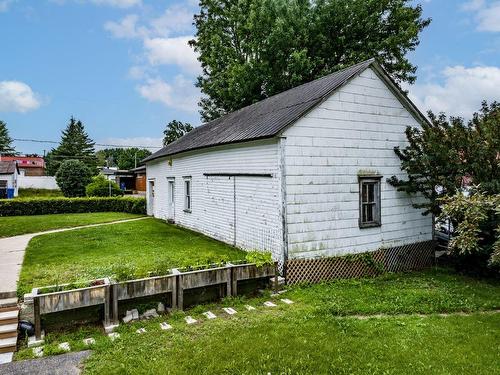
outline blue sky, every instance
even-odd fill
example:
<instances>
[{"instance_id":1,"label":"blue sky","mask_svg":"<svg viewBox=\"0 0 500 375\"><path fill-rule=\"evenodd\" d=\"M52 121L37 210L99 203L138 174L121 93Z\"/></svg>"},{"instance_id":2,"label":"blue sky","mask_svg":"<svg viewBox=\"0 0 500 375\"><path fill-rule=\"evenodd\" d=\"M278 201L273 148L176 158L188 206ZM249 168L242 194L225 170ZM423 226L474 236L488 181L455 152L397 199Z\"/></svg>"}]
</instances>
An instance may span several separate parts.
<instances>
[{"instance_id":1,"label":"blue sky","mask_svg":"<svg viewBox=\"0 0 500 375\"><path fill-rule=\"evenodd\" d=\"M90 135L96 142L108 144L159 146L165 124L173 118L199 124L197 102L200 92L192 85L199 69L196 57L185 43L193 36L192 15L197 10L196 1L119 0L0 0L0 42L2 53L0 60L0 119L7 121L12 137L59 141L60 133L72 115L84 122ZM432 24L422 35L420 47L409 57L419 67L417 83L408 88L412 98L421 109L443 110L450 114L466 116L479 107L481 99L500 100L500 1L474 0L422 0L425 16L434 18ZM52 144L15 142L19 152L42 152L51 148Z\"/></svg>"}]
</instances>

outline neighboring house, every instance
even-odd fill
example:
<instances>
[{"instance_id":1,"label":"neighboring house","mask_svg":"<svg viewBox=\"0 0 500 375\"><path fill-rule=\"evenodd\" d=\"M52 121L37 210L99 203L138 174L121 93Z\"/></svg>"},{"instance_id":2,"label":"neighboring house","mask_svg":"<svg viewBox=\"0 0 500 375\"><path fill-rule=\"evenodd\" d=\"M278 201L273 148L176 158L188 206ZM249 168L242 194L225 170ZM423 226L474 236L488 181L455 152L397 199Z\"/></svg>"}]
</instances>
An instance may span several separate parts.
<instances>
[{"instance_id":1,"label":"neighboring house","mask_svg":"<svg viewBox=\"0 0 500 375\"><path fill-rule=\"evenodd\" d=\"M131 169L131 172L133 172L135 177L135 191L133 191L137 194L142 194L140 195L146 194L146 165Z\"/></svg>"},{"instance_id":2,"label":"neighboring house","mask_svg":"<svg viewBox=\"0 0 500 375\"><path fill-rule=\"evenodd\" d=\"M386 249L406 249L404 257L419 256L423 248L431 249L432 219L411 206L418 200L398 191L385 180L394 175L405 177L393 147L406 145L405 130L407 126L420 126L426 119L375 60L369 60L266 99L198 127L186 135L146 158L148 213L156 217L169 220L241 248L271 251L274 258L289 267L294 259L312 259ZM402 261L402 256L397 255L395 262Z\"/></svg>"},{"instance_id":3,"label":"neighboring house","mask_svg":"<svg viewBox=\"0 0 500 375\"><path fill-rule=\"evenodd\" d=\"M43 157L37 156L1 156L3 161L16 161L21 175L26 176L45 176L45 162Z\"/></svg>"},{"instance_id":4,"label":"neighboring house","mask_svg":"<svg viewBox=\"0 0 500 375\"><path fill-rule=\"evenodd\" d=\"M19 170L15 161L6 161L2 160L0 163L0 199L4 199L10 197L16 197L18 194L18 182Z\"/></svg>"},{"instance_id":5,"label":"neighboring house","mask_svg":"<svg viewBox=\"0 0 500 375\"><path fill-rule=\"evenodd\" d=\"M113 167L105 167L101 169L101 174L103 174L107 179L115 182L119 185L121 189L126 191L130 193L139 194L145 194L146 190L146 170L145 166L141 166L134 169L128 170L121 170L117 168Z\"/></svg>"}]
</instances>

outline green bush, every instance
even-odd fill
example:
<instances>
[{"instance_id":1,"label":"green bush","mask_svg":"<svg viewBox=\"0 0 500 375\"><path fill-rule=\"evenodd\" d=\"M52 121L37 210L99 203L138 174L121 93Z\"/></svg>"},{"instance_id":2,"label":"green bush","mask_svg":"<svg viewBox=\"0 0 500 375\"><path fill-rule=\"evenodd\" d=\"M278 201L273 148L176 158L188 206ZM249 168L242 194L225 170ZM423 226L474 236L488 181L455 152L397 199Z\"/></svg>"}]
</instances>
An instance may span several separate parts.
<instances>
[{"instance_id":1,"label":"green bush","mask_svg":"<svg viewBox=\"0 0 500 375\"><path fill-rule=\"evenodd\" d=\"M62 198L22 199L0 200L0 216L42 215L47 214L76 213L105 212L121 212L137 214L146 214L146 200L143 198L117 197L106 197L68 198L60 197Z\"/></svg>"},{"instance_id":2,"label":"green bush","mask_svg":"<svg viewBox=\"0 0 500 375\"><path fill-rule=\"evenodd\" d=\"M90 197L100 197L119 196L123 196L123 192L120 188L116 182L108 180L102 174L97 176L93 177L93 181L86 187L86 195Z\"/></svg>"},{"instance_id":3,"label":"green bush","mask_svg":"<svg viewBox=\"0 0 500 375\"><path fill-rule=\"evenodd\" d=\"M65 197L81 197L85 196L85 188L91 181L91 172L87 166L82 161L76 160L65 160L60 166L55 176L58 185Z\"/></svg>"}]
</instances>

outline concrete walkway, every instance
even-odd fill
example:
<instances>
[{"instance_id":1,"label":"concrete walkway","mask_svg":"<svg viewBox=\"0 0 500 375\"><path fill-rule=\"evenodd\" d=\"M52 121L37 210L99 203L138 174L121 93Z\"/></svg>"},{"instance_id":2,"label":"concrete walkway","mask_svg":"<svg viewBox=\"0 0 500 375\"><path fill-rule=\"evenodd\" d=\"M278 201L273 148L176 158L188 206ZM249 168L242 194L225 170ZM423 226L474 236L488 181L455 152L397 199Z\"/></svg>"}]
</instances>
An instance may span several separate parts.
<instances>
[{"instance_id":1,"label":"concrete walkway","mask_svg":"<svg viewBox=\"0 0 500 375\"><path fill-rule=\"evenodd\" d=\"M82 362L92 353L88 350L86 351L76 352L30 360L18 361L0 365L0 374L19 375L58 375L77 375L81 373Z\"/></svg>"},{"instance_id":2,"label":"concrete walkway","mask_svg":"<svg viewBox=\"0 0 500 375\"><path fill-rule=\"evenodd\" d=\"M30 241L33 237L41 235L95 227L129 222L146 219L148 217L139 217L141 218L127 219L103 223L93 224L75 227L58 229L35 233L26 234L12 237L0 238L0 297L11 297L16 295L16 286L23 260L25 251Z\"/></svg>"}]
</instances>

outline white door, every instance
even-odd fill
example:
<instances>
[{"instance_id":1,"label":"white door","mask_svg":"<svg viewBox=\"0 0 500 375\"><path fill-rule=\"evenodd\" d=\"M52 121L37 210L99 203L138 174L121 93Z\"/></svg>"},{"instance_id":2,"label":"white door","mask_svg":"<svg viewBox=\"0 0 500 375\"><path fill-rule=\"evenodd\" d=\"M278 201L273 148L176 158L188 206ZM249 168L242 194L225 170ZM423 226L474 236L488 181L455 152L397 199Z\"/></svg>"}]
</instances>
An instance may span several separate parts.
<instances>
[{"instance_id":1,"label":"white door","mask_svg":"<svg viewBox=\"0 0 500 375\"><path fill-rule=\"evenodd\" d=\"M168 183L168 215L167 219L171 222L175 222L175 180L169 178Z\"/></svg>"},{"instance_id":2,"label":"white door","mask_svg":"<svg viewBox=\"0 0 500 375\"><path fill-rule=\"evenodd\" d=\"M148 185L149 192L148 205L148 214L154 216L155 198L155 181L153 180L149 180Z\"/></svg>"}]
</instances>

